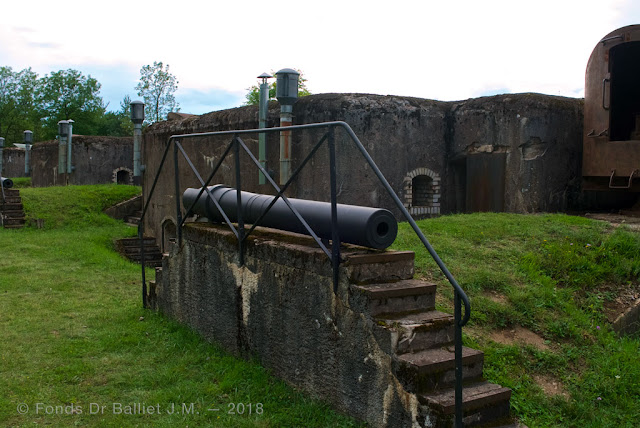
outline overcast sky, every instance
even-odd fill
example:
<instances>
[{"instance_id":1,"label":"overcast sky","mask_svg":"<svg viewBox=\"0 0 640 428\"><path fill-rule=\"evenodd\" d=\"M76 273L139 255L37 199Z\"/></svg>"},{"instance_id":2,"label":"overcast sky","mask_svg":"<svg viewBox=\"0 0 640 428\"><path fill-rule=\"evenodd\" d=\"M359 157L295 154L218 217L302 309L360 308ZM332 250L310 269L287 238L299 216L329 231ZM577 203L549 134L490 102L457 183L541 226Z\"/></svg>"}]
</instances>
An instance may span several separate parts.
<instances>
[{"instance_id":1,"label":"overcast sky","mask_svg":"<svg viewBox=\"0 0 640 428\"><path fill-rule=\"evenodd\" d=\"M242 105L247 88L256 83L258 74L289 67L303 70L311 93L350 92L412 96L440 100L456 100L501 93L536 92L582 98L585 68L589 55L600 39L621 26L640 23L640 0L538 0L534 1L470 0L367 0L340 0L272 2L245 0L121 1L96 2L71 0L59 2L35 0L2 2L0 32L0 64L18 71L29 66L40 75L70 67L96 78L102 85L101 94L111 110L116 110L125 94L138 99L135 89L141 66L162 60L179 80L177 98L183 112L199 114Z\"/></svg>"}]
</instances>

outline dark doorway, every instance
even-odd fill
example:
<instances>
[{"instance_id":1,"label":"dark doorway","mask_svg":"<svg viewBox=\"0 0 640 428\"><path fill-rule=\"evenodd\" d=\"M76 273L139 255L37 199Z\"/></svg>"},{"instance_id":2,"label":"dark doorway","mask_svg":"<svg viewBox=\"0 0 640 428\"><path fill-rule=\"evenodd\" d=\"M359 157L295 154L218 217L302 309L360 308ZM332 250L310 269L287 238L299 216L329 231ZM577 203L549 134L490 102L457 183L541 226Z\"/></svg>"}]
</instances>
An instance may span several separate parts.
<instances>
[{"instance_id":1,"label":"dark doorway","mask_svg":"<svg viewBox=\"0 0 640 428\"><path fill-rule=\"evenodd\" d=\"M466 169L466 194L465 207L467 212L500 212L504 211L505 167L506 153L482 153L467 156Z\"/></svg>"},{"instance_id":2,"label":"dark doorway","mask_svg":"<svg viewBox=\"0 0 640 428\"><path fill-rule=\"evenodd\" d=\"M433 185L433 180L431 177L424 175L420 175L413 178L412 183L412 205L417 207L418 206L422 206L429 207L433 205L433 198L434 194Z\"/></svg>"},{"instance_id":3,"label":"dark doorway","mask_svg":"<svg viewBox=\"0 0 640 428\"><path fill-rule=\"evenodd\" d=\"M612 47L609 53L609 69L611 76L610 134L610 141L629 141L636 130L636 122L640 117L640 41L623 43Z\"/></svg>"},{"instance_id":4,"label":"dark doorway","mask_svg":"<svg viewBox=\"0 0 640 428\"><path fill-rule=\"evenodd\" d=\"M121 170L116 173L116 183L118 184L122 184L127 185L131 183L130 180L130 173L126 170Z\"/></svg>"}]
</instances>

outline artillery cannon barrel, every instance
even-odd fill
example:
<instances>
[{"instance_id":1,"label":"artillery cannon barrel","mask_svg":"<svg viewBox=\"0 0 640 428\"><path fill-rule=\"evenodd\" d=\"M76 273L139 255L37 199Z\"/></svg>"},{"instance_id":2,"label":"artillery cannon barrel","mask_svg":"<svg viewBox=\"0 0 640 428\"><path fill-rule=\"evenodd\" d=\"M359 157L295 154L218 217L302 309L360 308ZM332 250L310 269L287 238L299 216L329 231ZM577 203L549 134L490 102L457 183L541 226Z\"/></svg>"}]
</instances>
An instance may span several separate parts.
<instances>
[{"instance_id":1,"label":"artillery cannon barrel","mask_svg":"<svg viewBox=\"0 0 640 428\"><path fill-rule=\"evenodd\" d=\"M337 204L337 224L340 241L378 249L385 249L393 243L396 237L398 228L396 219L390 211L383 209L341 204ZM289 198L288 200L320 238L331 239L331 203ZM309 234L284 201L280 197L260 222L261 226L305 234ZM241 191L241 205L243 221L250 224L255 223L272 201L274 196ZM223 185L208 187L212 195L232 222L237 222L237 190ZM205 191L192 210L197 214L205 217L212 222L223 222L223 218ZM187 188L183 195L184 207L191 207L201 189L197 188Z\"/></svg>"},{"instance_id":2,"label":"artillery cannon barrel","mask_svg":"<svg viewBox=\"0 0 640 428\"><path fill-rule=\"evenodd\" d=\"M10 178L0 177L0 185L3 187L8 189L13 187L13 182Z\"/></svg>"}]
</instances>

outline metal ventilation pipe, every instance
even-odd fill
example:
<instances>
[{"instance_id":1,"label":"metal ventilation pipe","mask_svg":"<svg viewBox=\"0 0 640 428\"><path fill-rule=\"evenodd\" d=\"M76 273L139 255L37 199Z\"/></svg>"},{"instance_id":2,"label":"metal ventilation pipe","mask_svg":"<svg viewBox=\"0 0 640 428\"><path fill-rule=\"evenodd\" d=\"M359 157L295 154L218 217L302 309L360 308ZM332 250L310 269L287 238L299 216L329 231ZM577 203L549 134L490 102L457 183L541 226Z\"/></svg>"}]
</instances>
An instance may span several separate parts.
<instances>
[{"instance_id":1,"label":"metal ventilation pipe","mask_svg":"<svg viewBox=\"0 0 640 428\"><path fill-rule=\"evenodd\" d=\"M31 145L33 141L33 132L29 130L25 130L24 132L25 154L25 175L28 176L30 175L30 153Z\"/></svg>"},{"instance_id":2,"label":"metal ventilation pipe","mask_svg":"<svg viewBox=\"0 0 640 428\"><path fill-rule=\"evenodd\" d=\"M3 151L5 139L2 137L0 137L0 176L2 175L3 161Z\"/></svg>"},{"instance_id":3,"label":"metal ventilation pipe","mask_svg":"<svg viewBox=\"0 0 640 428\"><path fill-rule=\"evenodd\" d=\"M257 77L262 79L259 90L259 128L261 129L266 128L267 124L268 103L269 97L269 88L268 79L274 77L266 73L264 73ZM259 133L259 162L266 171L267 164L266 151L266 133ZM259 171L259 184L266 184L266 179L263 173Z\"/></svg>"},{"instance_id":4,"label":"metal ventilation pipe","mask_svg":"<svg viewBox=\"0 0 640 428\"><path fill-rule=\"evenodd\" d=\"M67 167L67 150L66 143L67 145L68 125L68 121L64 120L58 121L58 133L59 149L59 153L58 174L65 174Z\"/></svg>"},{"instance_id":5,"label":"metal ventilation pipe","mask_svg":"<svg viewBox=\"0 0 640 428\"><path fill-rule=\"evenodd\" d=\"M289 68L285 68L276 73L277 82L276 83L276 96L281 106L280 127L292 126L292 114L293 104L297 101L298 91L298 81L300 73L295 70ZM285 184L291 175L291 131L281 131L280 136L280 185Z\"/></svg>"},{"instance_id":6,"label":"metal ventilation pipe","mask_svg":"<svg viewBox=\"0 0 640 428\"><path fill-rule=\"evenodd\" d=\"M131 119L134 125L133 142L133 176L133 185L141 185L141 175L142 171L141 160L141 148L142 128L142 124L144 120L144 112L145 104L141 101L137 100L130 103L131 111Z\"/></svg>"},{"instance_id":7,"label":"metal ventilation pipe","mask_svg":"<svg viewBox=\"0 0 640 428\"><path fill-rule=\"evenodd\" d=\"M67 163L66 168L67 174L71 174L72 170L72 133L73 125L74 121L70 119L66 122L68 123L67 128L68 137L67 138Z\"/></svg>"}]
</instances>

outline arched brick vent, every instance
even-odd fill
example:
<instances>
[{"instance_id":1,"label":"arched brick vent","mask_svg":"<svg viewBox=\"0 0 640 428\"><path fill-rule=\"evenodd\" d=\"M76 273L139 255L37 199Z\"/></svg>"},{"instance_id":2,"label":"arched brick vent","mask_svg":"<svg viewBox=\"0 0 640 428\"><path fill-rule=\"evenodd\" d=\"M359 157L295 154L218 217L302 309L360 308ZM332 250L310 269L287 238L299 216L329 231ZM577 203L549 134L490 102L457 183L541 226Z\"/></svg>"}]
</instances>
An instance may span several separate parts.
<instances>
[{"instance_id":1,"label":"arched brick vent","mask_svg":"<svg viewBox=\"0 0 640 428\"><path fill-rule=\"evenodd\" d=\"M133 185L133 171L130 169L125 167L121 167L113 170L112 182L118 184L124 184Z\"/></svg>"},{"instance_id":2,"label":"arched brick vent","mask_svg":"<svg viewBox=\"0 0 640 428\"><path fill-rule=\"evenodd\" d=\"M418 168L408 173L404 180L405 207L409 210L410 214L419 216L436 215L440 214L440 176L436 173L427 168Z\"/></svg>"}]
</instances>

